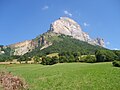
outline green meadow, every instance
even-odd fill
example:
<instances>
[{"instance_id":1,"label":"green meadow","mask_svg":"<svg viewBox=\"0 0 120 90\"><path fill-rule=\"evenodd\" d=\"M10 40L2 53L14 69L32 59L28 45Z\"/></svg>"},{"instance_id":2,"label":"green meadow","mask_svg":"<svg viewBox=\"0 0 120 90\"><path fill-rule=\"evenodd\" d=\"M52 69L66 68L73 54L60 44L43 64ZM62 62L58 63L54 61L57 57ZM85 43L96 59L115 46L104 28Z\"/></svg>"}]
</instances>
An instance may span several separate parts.
<instances>
[{"instance_id":1,"label":"green meadow","mask_svg":"<svg viewBox=\"0 0 120 90\"><path fill-rule=\"evenodd\" d=\"M112 66L111 62L106 62L108 63L92 63L94 64L86 63L67 63L51 65L44 65L46 66L39 64L16 64L4 65L0 65L0 71L9 71L25 80L28 83L30 90L120 90L120 68Z\"/></svg>"}]
</instances>

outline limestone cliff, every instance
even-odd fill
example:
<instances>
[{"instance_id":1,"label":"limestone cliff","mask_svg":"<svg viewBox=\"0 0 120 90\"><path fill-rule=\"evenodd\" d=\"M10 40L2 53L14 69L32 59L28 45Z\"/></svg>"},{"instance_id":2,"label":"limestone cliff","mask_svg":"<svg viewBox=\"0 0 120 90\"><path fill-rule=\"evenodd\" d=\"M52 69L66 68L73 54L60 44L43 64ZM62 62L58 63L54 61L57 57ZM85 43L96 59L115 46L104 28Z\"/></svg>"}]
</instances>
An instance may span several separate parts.
<instances>
[{"instance_id":1,"label":"limestone cliff","mask_svg":"<svg viewBox=\"0 0 120 90\"><path fill-rule=\"evenodd\" d=\"M60 18L51 24L50 31L55 33L68 35L73 37L73 38L81 40L89 43L93 45L98 45L103 47L104 45L104 40L99 38L95 39L95 40L90 38L90 37L87 33L83 32L79 24L73 20L67 17L60 17Z\"/></svg>"},{"instance_id":2,"label":"limestone cliff","mask_svg":"<svg viewBox=\"0 0 120 90\"><path fill-rule=\"evenodd\" d=\"M14 53L12 54L17 55L23 55L28 52L33 50L31 49L34 49L34 42L33 44L32 40L28 40L21 42L7 46L8 47L9 47L14 50Z\"/></svg>"}]
</instances>

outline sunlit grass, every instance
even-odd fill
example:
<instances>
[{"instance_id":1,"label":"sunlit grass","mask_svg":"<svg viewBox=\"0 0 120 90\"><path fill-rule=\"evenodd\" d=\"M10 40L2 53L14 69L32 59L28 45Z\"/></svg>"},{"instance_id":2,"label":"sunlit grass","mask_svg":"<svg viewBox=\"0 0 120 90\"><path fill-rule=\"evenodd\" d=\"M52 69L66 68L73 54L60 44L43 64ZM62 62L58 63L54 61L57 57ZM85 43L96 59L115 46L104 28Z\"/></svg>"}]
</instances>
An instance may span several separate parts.
<instances>
[{"instance_id":1,"label":"sunlit grass","mask_svg":"<svg viewBox=\"0 0 120 90\"><path fill-rule=\"evenodd\" d=\"M0 69L3 70L11 71L12 73L21 77L25 79L28 83L31 89L29 90L120 90L120 68L113 67L111 63L97 63L93 64L83 63L66 63L62 64L58 64L50 66L45 66L38 64L31 64L13 65L0 65Z\"/></svg>"}]
</instances>

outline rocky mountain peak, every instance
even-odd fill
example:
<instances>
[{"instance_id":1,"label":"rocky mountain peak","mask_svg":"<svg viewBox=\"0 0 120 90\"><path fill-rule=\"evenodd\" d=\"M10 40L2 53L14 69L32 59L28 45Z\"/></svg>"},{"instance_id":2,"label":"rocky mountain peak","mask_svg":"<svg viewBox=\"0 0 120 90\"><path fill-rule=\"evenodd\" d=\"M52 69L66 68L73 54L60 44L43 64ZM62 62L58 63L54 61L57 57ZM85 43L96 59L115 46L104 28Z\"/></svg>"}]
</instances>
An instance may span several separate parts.
<instances>
[{"instance_id":1,"label":"rocky mountain peak","mask_svg":"<svg viewBox=\"0 0 120 90\"><path fill-rule=\"evenodd\" d=\"M54 43L50 42L53 40L49 40L49 38L54 37L56 37L60 35L61 34L67 35L71 36L76 39L87 42L90 44L94 45L98 45L103 47L104 45L104 40L100 38L92 39L90 37L87 33L83 32L83 31L79 24L73 20L67 17L60 17L59 19L53 22L50 26L50 27L49 31L41 35L40 35L34 39L30 40L28 40L14 44L6 46L0 46L0 54L6 53L1 49L6 48L11 48L11 53L12 51L13 55L23 55L28 52L30 52L36 48L39 48L41 50L48 47L52 45Z\"/></svg>"},{"instance_id":2,"label":"rocky mountain peak","mask_svg":"<svg viewBox=\"0 0 120 90\"><path fill-rule=\"evenodd\" d=\"M54 32L59 34L63 34L73 36L73 38L79 39L83 41L87 41L85 40L90 38L89 37L86 33L83 32L79 24L73 20L67 17L60 17L60 18L51 24L50 30ZM85 38L86 37L88 38Z\"/></svg>"},{"instance_id":3,"label":"rocky mountain peak","mask_svg":"<svg viewBox=\"0 0 120 90\"><path fill-rule=\"evenodd\" d=\"M87 42L93 45L105 46L104 45L104 41L103 40L99 38L95 39L95 40L90 38L90 37L87 33L83 32L82 28L81 27L78 23L71 19L67 17L60 17L60 18L51 24L50 31L51 31L58 34L63 34L71 36L76 39L80 39L79 40Z\"/></svg>"}]
</instances>

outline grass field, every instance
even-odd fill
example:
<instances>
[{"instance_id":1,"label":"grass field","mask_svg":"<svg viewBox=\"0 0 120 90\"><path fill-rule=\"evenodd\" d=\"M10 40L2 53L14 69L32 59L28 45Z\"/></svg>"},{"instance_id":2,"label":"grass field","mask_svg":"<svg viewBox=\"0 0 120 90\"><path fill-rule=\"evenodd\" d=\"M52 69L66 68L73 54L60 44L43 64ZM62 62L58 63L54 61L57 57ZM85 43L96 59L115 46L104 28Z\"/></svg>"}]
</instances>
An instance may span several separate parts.
<instances>
[{"instance_id":1,"label":"grass field","mask_svg":"<svg viewBox=\"0 0 120 90\"><path fill-rule=\"evenodd\" d=\"M111 63L98 63L94 64L82 63L65 63L63 64L58 64L50 66L45 66L38 64L31 64L11 65L0 65L0 70L3 70L10 71L15 75L19 76L25 79L28 84L29 84L30 90L120 90L120 68L114 67L113 67Z\"/></svg>"}]
</instances>

